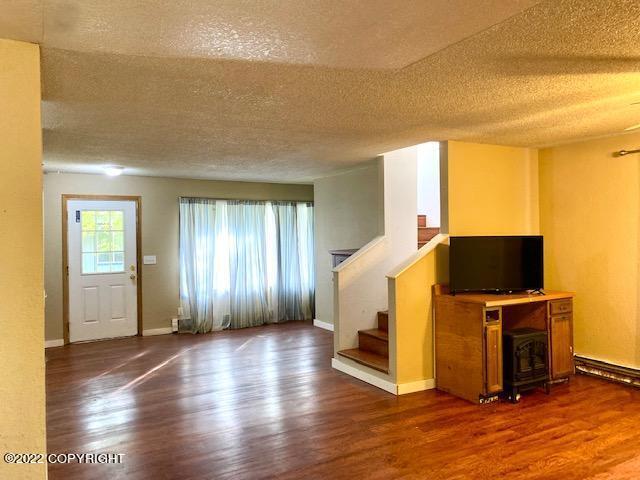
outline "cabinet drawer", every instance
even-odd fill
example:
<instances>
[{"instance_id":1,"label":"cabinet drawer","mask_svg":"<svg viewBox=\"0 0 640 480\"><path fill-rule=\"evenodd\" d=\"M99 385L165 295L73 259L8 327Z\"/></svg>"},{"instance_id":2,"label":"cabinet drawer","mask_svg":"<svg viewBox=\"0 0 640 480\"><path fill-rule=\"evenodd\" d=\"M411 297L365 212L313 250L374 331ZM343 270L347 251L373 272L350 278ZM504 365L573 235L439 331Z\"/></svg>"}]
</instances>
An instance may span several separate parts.
<instances>
[{"instance_id":1,"label":"cabinet drawer","mask_svg":"<svg viewBox=\"0 0 640 480\"><path fill-rule=\"evenodd\" d=\"M572 312L572 302L571 298L566 300L562 300L554 301L550 302L550 312L551 316L565 313Z\"/></svg>"}]
</instances>

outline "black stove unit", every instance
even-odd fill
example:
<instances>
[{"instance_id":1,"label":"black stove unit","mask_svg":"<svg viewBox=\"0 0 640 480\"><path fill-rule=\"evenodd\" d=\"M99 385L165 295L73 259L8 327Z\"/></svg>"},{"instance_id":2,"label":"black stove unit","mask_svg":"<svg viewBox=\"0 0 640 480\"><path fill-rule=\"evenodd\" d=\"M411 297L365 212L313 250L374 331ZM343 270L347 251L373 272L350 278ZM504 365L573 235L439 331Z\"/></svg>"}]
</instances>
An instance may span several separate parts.
<instances>
[{"instance_id":1,"label":"black stove unit","mask_svg":"<svg viewBox=\"0 0 640 480\"><path fill-rule=\"evenodd\" d=\"M508 399L515 403L520 399L520 392L540 386L545 388L548 394L548 345L547 332L528 328L508 330L503 333L503 352L504 392Z\"/></svg>"}]
</instances>

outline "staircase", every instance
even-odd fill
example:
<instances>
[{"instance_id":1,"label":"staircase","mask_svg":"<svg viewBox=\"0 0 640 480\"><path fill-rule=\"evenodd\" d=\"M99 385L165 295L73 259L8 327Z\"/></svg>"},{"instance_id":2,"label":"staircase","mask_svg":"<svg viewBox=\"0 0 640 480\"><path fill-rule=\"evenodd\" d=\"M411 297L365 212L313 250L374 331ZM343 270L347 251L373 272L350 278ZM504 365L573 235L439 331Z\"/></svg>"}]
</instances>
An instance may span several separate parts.
<instances>
[{"instance_id":1,"label":"staircase","mask_svg":"<svg viewBox=\"0 0 640 480\"><path fill-rule=\"evenodd\" d=\"M358 335L359 347L357 348L339 351L338 354L349 359L366 366L384 373L389 373L388 332L388 311L382 311L377 313L377 328L358 331Z\"/></svg>"},{"instance_id":2,"label":"staircase","mask_svg":"<svg viewBox=\"0 0 640 480\"><path fill-rule=\"evenodd\" d=\"M418 215L418 249L425 245L427 242L437 235L440 231L439 227L427 227L427 219L426 215Z\"/></svg>"}]
</instances>

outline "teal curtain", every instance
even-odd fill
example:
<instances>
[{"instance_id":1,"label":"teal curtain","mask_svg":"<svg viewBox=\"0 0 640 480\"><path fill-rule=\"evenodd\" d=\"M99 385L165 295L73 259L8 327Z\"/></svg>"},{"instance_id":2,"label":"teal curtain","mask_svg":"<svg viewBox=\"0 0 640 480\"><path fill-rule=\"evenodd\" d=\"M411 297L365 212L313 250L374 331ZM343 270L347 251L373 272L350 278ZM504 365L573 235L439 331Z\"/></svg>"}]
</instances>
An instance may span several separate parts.
<instances>
[{"instance_id":1,"label":"teal curtain","mask_svg":"<svg viewBox=\"0 0 640 480\"><path fill-rule=\"evenodd\" d=\"M314 305L313 204L306 202L274 202L180 198L180 262L181 298L185 315L191 319L192 332L205 332L227 328L241 328L291 320L312 319Z\"/></svg>"}]
</instances>

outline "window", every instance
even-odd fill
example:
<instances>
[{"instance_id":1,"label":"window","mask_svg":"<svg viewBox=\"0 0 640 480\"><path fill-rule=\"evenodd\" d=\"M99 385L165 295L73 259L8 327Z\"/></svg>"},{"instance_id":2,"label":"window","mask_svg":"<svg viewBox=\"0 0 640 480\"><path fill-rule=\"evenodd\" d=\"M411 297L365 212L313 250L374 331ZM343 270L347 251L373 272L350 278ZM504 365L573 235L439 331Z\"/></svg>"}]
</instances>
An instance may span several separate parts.
<instances>
[{"instance_id":1,"label":"window","mask_svg":"<svg viewBox=\"0 0 640 480\"><path fill-rule=\"evenodd\" d=\"M119 273L125 272L124 225L124 210L86 210L81 212L82 246L82 274Z\"/></svg>"},{"instance_id":2,"label":"window","mask_svg":"<svg viewBox=\"0 0 640 480\"><path fill-rule=\"evenodd\" d=\"M314 306L313 243L313 203L307 202L200 199L195 198L180 198L180 282L181 301L186 317L191 319L193 332L205 332L227 328L240 328L290 320L312 319Z\"/></svg>"}]
</instances>

